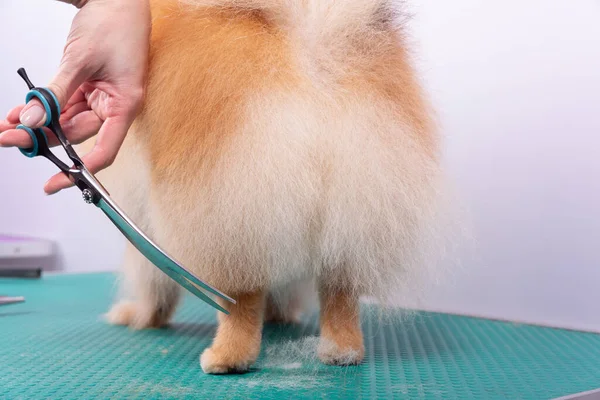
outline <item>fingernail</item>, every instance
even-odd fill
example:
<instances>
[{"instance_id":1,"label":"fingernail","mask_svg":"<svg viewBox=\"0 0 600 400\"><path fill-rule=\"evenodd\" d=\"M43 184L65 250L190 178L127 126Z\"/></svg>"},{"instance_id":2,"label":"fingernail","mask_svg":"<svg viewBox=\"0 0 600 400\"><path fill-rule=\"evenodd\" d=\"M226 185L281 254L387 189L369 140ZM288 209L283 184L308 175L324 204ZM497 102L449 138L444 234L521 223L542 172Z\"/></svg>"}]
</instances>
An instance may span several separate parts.
<instances>
[{"instance_id":1,"label":"fingernail","mask_svg":"<svg viewBox=\"0 0 600 400\"><path fill-rule=\"evenodd\" d=\"M37 127L42 124L42 122L46 120L45 110L39 106L34 105L20 114L20 122L24 125L28 127Z\"/></svg>"}]
</instances>

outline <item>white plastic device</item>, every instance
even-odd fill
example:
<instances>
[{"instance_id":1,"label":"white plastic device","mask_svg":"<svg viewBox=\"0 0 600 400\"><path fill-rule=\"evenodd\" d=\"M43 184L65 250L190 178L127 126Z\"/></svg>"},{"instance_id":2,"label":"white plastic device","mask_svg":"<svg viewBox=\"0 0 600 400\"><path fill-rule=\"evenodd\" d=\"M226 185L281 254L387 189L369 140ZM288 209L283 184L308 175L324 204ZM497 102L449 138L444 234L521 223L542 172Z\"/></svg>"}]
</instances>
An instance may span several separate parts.
<instances>
[{"instance_id":1,"label":"white plastic device","mask_svg":"<svg viewBox=\"0 0 600 400\"><path fill-rule=\"evenodd\" d=\"M26 258L42 258L51 257L54 252L54 247L51 241L42 239L0 234L0 261L5 260L12 260Z\"/></svg>"}]
</instances>

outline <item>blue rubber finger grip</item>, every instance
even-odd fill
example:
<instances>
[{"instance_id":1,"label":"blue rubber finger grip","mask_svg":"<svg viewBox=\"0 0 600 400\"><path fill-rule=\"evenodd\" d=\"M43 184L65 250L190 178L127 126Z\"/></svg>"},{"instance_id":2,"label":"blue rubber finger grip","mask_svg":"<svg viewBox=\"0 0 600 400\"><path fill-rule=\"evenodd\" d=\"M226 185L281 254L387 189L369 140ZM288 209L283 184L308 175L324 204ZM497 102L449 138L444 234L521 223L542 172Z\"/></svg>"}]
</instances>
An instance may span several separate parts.
<instances>
[{"instance_id":1,"label":"blue rubber finger grip","mask_svg":"<svg viewBox=\"0 0 600 400\"><path fill-rule=\"evenodd\" d=\"M18 125L15 129L20 129L26 131L30 136L33 142L33 146L29 148L25 149L23 148L19 148L20 152L27 157L30 158L36 157L39 153L40 149L40 145L36 133L30 128L23 125ZM40 129L40 131L43 136L45 140L47 140L45 134Z\"/></svg>"},{"instance_id":2,"label":"blue rubber finger grip","mask_svg":"<svg viewBox=\"0 0 600 400\"><path fill-rule=\"evenodd\" d=\"M28 103L34 98L38 99L44 107L46 115L46 121L44 125L46 127L50 125L52 121L52 110L47 100L42 93L40 93L38 89L33 89L27 93L26 98L26 103ZM45 90L51 95L57 108L57 114L59 115L61 114L60 105L56 97L52 91L46 88Z\"/></svg>"}]
</instances>

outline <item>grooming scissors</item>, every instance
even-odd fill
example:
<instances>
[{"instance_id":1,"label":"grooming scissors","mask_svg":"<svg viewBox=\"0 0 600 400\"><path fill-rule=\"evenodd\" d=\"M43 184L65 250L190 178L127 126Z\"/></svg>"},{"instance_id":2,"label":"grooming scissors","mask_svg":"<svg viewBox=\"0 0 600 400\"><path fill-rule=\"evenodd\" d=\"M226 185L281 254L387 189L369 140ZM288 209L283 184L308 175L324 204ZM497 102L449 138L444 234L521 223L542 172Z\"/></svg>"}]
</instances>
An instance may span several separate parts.
<instances>
[{"instance_id":1,"label":"grooming scissors","mask_svg":"<svg viewBox=\"0 0 600 400\"><path fill-rule=\"evenodd\" d=\"M91 174L75 151L63 132L59 120L61 112L59 103L53 92L47 88L35 87L29 79L25 70L21 68L18 73L28 85L29 91L26 97L26 104L33 99L38 99L45 109L46 117L45 126L56 136L74 166L70 168L51 152L46 135L43 129L31 129L22 125L16 126L29 134L33 142L32 148L20 149L22 154L30 158L41 156L46 158L59 168L82 192L85 203L97 205L121 232L145 257L175 281L193 294L213 307L228 315L227 310L222 307L199 289L199 287L230 303L235 304L235 300L196 277L172 258L148 238L111 199L109 194L96 178Z\"/></svg>"}]
</instances>

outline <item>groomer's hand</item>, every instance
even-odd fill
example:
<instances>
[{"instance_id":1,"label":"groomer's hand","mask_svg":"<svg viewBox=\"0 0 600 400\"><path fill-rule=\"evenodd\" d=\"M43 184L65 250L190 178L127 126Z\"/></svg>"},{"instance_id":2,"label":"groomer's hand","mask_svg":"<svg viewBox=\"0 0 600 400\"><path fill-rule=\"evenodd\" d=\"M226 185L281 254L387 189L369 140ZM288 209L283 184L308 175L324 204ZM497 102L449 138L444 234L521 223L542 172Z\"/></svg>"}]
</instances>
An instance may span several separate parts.
<instances>
[{"instance_id":1,"label":"groomer's hand","mask_svg":"<svg viewBox=\"0 0 600 400\"><path fill-rule=\"evenodd\" d=\"M141 105L147 65L151 20L148 0L62 0L81 8L74 19L58 72L49 87L56 95L62 108L61 123L66 135L72 143L78 144L97 134L96 144L92 151L83 158L85 165L94 173L107 167L114 161L129 128L133 122ZM36 100L11 110L5 120L0 122L0 147L30 147L32 143L27 132L14 129L19 122L32 128L42 126L46 118L43 106ZM60 173L52 177L44 186L45 193L52 194L73 185L64 174ZM58 145L56 139L50 145Z\"/></svg>"}]
</instances>

